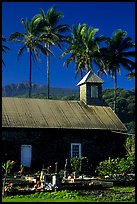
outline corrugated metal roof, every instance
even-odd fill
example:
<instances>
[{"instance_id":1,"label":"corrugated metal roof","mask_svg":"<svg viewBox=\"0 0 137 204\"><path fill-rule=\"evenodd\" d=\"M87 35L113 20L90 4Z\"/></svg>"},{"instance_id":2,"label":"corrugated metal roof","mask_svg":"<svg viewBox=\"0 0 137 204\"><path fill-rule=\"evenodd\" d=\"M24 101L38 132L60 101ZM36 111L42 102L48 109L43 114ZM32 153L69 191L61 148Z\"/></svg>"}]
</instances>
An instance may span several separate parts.
<instances>
[{"instance_id":1,"label":"corrugated metal roof","mask_svg":"<svg viewBox=\"0 0 137 204\"><path fill-rule=\"evenodd\" d=\"M126 131L126 129L122 122L119 119L113 112L111 108L107 106L88 106L83 103L79 101L65 101L57 100L35 99L20 98L2 97L2 127L13 127L36 128L61 128L84 129L104 129L122 131Z\"/></svg>"},{"instance_id":2,"label":"corrugated metal roof","mask_svg":"<svg viewBox=\"0 0 137 204\"><path fill-rule=\"evenodd\" d=\"M88 82L89 83L104 83L104 81L94 73L91 71L89 71L82 79L77 85L78 86L82 85L83 84Z\"/></svg>"}]
</instances>

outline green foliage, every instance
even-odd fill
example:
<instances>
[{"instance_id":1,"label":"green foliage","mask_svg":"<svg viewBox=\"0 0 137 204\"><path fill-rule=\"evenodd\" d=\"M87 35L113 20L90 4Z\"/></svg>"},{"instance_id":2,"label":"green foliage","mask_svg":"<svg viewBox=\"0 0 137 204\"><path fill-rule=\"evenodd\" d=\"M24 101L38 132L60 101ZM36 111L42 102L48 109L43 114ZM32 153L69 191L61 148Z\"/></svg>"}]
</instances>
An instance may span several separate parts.
<instances>
[{"instance_id":1,"label":"green foliage","mask_svg":"<svg viewBox=\"0 0 137 204\"><path fill-rule=\"evenodd\" d=\"M107 160L101 161L97 167L96 168L96 172L100 175L104 176L106 175L110 175L116 173L118 173L118 167L117 167L120 160L119 158L115 159L110 159L110 158Z\"/></svg>"},{"instance_id":2,"label":"green foliage","mask_svg":"<svg viewBox=\"0 0 137 204\"><path fill-rule=\"evenodd\" d=\"M134 156L135 154L135 135L130 135L132 136L128 136L126 139L126 144L125 145L128 157L129 156Z\"/></svg>"},{"instance_id":3,"label":"green foliage","mask_svg":"<svg viewBox=\"0 0 137 204\"><path fill-rule=\"evenodd\" d=\"M22 195L8 196L3 198L2 201L5 202L107 202L124 201L135 202L135 196L133 192L134 188L135 187L118 187L114 186L113 188L108 191L100 190L91 190L93 191L85 190L81 190L77 191L75 190L73 191L69 190L65 190L53 192L42 192L29 195Z\"/></svg>"},{"instance_id":4,"label":"green foliage","mask_svg":"<svg viewBox=\"0 0 137 204\"><path fill-rule=\"evenodd\" d=\"M134 89L132 90L117 89L116 109L116 111L118 116L125 125L128 131L128 133L135 133L135 99L135 91ZM113 89L105 89L107 90L103 90L103 98L108 105L113 109L114 103L114 96Z\"/></svg>"},{"instance_id":5,"label":"green foliage","mask_svg":"<svg viewBox=\"0 0 137 204\"><path fill-rule=\"evenodd\" d=\"M118 167L118 172L121 173L123 172L128 173L134 173L135 171L135 157L133 156L128 156L127 158L123 158L121 159L119 164Z\"/></svg>"},{"instance_id":6,"label":"green foliage","mask_svg":"<svg viewBox=\"0 0 137 204\"><path fill-rule=\"evenodd\" d=\"M101 161L97 167L96 168L96 172L100 175L104 176L107 175L111 175L117 173L115 174L120 174L124 172L125 173L134 173L135 171L135 135L132 135L127 137L125 142L125 146L127 153L125 157L123 158L110 158L107 160Z\"/></svg>"},{"instance_id":7,"label":"green foliage","mask_svg":"<svg viewBox=\"0 0 137 204\"><path fill-rule=\"evenodd\" d=\"M79 95L77 94L73 95L75 94L68 96L63 96L62 95L61 100L79 100Z\"/></svg>"},{"instance_id":8,"label":"green foliage","mask_svg":"<svg viewBox=\"0 0 137 204\"><path fill-rule=\"evenodd\" d=\"M118 97L117 100L117 107L118 109L122 108L122 109L126 108L128 104L126 99L122 97Z\"/></svg>"},{"instance_id":9,"label":"green foliage","mask_svg":"<svg viewBox=\"0 0 137 204\"><path fill-rule=\"evenodd\" d=\"M71 31L71 35L69 38L69 47L64 51L60 57L61 58L69 54L69 57L66 59L65 64L68 69L68 67L70 64L71 63L75 63L75 78L79 72L82 79L83 77L83 72L86 72L90 70L94 71L93 66L93 61L98 67L99 65L99 69L103 69L103 60L102 62L100 55L99 57L100 49L100 44L103 40L104 42L105 37L101 35L96 37L95 35L99 30L98 28L94 28L85 24L80 24L80 22L77 26L73 25Z\"/></svg>"},{"instance_id":10,"label":"green foliage","mask_svg":"<svg viewBox=\"0 0 137 204\"><path fill-rule=\"evenodd\" d=\"M58 94L54 94L52 95L51 93L50 98L50 99L57 100L79 100L79 94L74 94L66 95L60 94L56 95ZM48 99L47 98L47 94L45 93L36 93L32 94L31 98ZM26 95L21 95L17 97L23 98L27 98L29 97L25 94Z\"/></svg>"},{"instance_id":11,"label":"green foliage","mask_svg":"<svg viewBox=\"0 0 137 204\"><path fill-rule=\"evenodd\" d=\"M99 164L96 168L96 172L100 175L102 176L116 174L122 174L123 172L126 173L134 173L135 171L135 156L133 155L129 156L128 156L124 158L120 158L112 159L114 158L106 160L105 160L99 163Z\"/></svg>"},{"instance_id":12,"label":"green foliage","mask_svg":"<svg viewBox=\"0 0 137 204\"><path fill-rule=\"evenodd\" d=\"M78 194L80 194L76 191L73 191L63 190L61 191L52 192L49 194L50 193L45 193L45 197L52 198L57 199L55 198L61 199L59 198L68 199L73 199L71 198L76 199L78 198Z\"/></svg>"},{"instance_id":13,"label":"green foliage","mask_svg":"<svg viewBox=\"0 0 137 204\"><path fill-rule=\"evenodd\" d=\"M80 158L76 158L72 157L71 159L70 157L70 163L72 171L79 171L80 169Z\"/></svg>"},{"instance_id":14,"label":"green foliage","mask_svg":"<svg viewBox=\"0 0 137 204\"><path fill-rule=\"evenodd\" d=\"M127 107L128 109L131 113L135 111L135 103L133 102L129 104L128 105Z\"/></svg>"},{"instance_id":15,"label":"green foliage","mask_svg":"<svg viewBox=\"0 0 137 204\"><path fill-rule=\"evenodd\" d=\"M87 157L79 157L81 158L72 157L71 159L70 157L70 162L71 170L74 171L80 171L81 169L82 160L83 161L88 161Z\"/></svg>"},{"instance_id":16,"label":"green foliage","mask_svg":"<svg viewBox=\"0 0 137 204\"><path fill-rule=\"evenodd\" d=\"M4 172L3 186L2 191L2 196L6 195L5 194L5 190L6 178L9 173L10 173L10 169L12 168L15 163L14 161L8 160L6 160L8 161L2 164L2 168Z\"/></svg>"},{"instance_id":17,"label":"green foliage","mask_svg":"<svg viewBox=\"0 0 137 204\"><path fill-rule=\"evenodd\" d=\"M9 175L7 174L10 173L10 169L12 168L15 163L14 161L8 160L8 161L2 164L2 167L4 171L5 175Z\"/></svg>"},{"instance_id":18,"label":"green foliage","mask_svg":"<svg viewBox=\"0 0 137 204\"><path fill-rule=\"evenodd\" d=\"M128 133L134 134L135 132L135 121L132 121L128 123L125 123L126 128L128 129Z\"/></svg>"}]
</instances>

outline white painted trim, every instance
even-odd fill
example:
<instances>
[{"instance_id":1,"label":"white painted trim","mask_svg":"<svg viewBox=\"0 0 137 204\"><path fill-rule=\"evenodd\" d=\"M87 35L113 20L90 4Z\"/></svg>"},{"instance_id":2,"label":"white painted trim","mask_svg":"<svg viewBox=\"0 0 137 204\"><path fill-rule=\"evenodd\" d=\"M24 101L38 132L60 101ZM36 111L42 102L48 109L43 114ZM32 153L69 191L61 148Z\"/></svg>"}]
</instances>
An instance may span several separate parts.
<instances>
[{"instance_id":1,"label":"white painted trim","mask_svg":"<svg viewBox=\"0 0 137 204\"><path fill-rule=\"evenodd\" d=\"M71 158L72 156L72 151L73 147L72 149L73 145L78 145L79 147L79 157L81 157L81 143L71 143Z\"/></svg>"}]
</instances>

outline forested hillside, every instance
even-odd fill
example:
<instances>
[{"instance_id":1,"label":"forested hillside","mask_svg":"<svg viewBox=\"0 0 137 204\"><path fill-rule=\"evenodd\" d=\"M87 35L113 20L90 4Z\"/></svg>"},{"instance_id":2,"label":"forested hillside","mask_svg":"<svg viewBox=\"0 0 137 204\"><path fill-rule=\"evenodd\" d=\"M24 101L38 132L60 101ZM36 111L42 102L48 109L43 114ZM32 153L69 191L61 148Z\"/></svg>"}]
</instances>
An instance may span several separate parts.
<instances>
[{"instance_id":1,"label":"forested hillside","mask_svg":"<svg viewBox=\"0 0 137 204\"><path fill-rule=\"evenodd\" d=\"M128 133L135 133L135 90L131 90L117 89L117 91L116 112L118 116L128 129ZM112 109L113 109L113 105L114 101L113 96L113 89L105 89L107 90L103 90L103 98Z\"/></svg>"}]
</instances>

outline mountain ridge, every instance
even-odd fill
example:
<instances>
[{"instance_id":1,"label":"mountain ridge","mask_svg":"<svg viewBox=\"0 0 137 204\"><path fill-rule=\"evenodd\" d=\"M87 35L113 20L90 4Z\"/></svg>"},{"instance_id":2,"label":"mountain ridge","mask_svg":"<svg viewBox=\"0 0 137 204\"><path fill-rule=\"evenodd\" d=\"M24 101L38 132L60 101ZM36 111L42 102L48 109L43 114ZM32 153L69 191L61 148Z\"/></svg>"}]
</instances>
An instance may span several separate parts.
<instances>
[{"instance_id":1,"label":"mountain ridge","mask_svg":"<svg viewBox=\"0 0 137 204\"><path fill-rule=\"evenodd\" d=\"M2 87L2 97L13 97L23 95L27 95L29 92L29 82L25 81L24 81L20 83L14 83L6 85ZM50 87L50 94L53 95L64 95L68 96L70 95L79 94L79 89L75 88L64 88ZM38 84L36 83L32 83L32 94L42 93L47 94L47 85Z\"/></svg>"}]
</instances>

